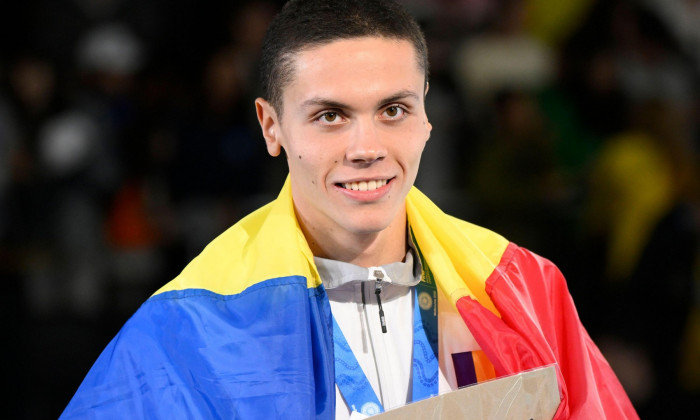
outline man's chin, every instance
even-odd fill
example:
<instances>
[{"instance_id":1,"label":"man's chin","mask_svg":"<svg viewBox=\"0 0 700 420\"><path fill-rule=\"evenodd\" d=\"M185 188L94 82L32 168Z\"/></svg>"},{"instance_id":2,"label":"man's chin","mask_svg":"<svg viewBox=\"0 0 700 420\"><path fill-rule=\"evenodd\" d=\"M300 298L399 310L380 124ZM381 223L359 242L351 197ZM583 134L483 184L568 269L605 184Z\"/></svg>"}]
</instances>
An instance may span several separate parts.
<instances>
[{"instance_id":1,"label":"man's chin","mask_svg":"<svg viewBox=\"0 0 700 420\"><path fill-rule=\"evenodd\" d=\"M372 221L362 220L364 221L359 221L350 225L346 225L346 230L354 234L363 236L367 235L371 235L378 234L387 229L390 224L390 222L375 220L377 221Z\"/></svg>"},{"instance_id":2,"label":"man's chin","mask_svg":"<svg viewBox=\"0 0 700 420\"><path fill-rule=\"evenodd\" d=\"M343 229L353 234L360 235L368 235L379 234L392 227L394 222L399 222L399 216L398 211L385 205L366 206L362 206L358 209L344 212L345 217L342 221L337 219Z\"/></svg>"}]
</instances>

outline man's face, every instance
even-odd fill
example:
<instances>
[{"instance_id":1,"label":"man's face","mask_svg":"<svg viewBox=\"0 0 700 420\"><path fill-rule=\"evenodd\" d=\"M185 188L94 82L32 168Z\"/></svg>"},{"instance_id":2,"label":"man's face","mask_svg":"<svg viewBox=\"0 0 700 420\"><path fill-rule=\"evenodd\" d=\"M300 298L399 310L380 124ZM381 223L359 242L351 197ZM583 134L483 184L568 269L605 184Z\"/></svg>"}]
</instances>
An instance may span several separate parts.
<instances>
[{"instance_id":1,"label":"man's face","mask_svg":"<svg viewBox=\"0 0 700 420\"><path fill-rule=\"evenodd\" d=\"M348 233L357 235L380 232L392 223L405 218L405 198L415 180L421 155L431 130L424 108L424 74L418 65L415 50L409 41L373 37L364 37L337 41L300 52L296 55L292 80L283 91L283 115L277 116L268 104L258 101L258 112L269 153L274 156L280 153L280 145L287 153L295 211L304 225L329 235ZM261 111L265 107L272 116L265 124Z\"/></svg>"}]
</instances>

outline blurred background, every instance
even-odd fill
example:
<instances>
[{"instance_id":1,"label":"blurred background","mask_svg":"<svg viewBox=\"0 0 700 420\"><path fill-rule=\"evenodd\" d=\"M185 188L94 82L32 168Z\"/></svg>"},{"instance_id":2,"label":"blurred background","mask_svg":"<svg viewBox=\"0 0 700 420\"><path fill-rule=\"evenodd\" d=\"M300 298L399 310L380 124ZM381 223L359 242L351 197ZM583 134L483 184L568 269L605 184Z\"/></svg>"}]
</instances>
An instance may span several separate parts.
<instances>
[{"instance_id":1,"label":"blurred background","mask_svg":"<svg viewBox=\"0 0 700 420\"><path fill-rule=\"evenodd\" d=\"M0 3L0 305L2 328L3 417L22 419L57 418L97 356L141 302L180 271L210 240L250 211L274 198L286 177L285 161L267 157L252 102L259 93L256 66L263 33L281 1L115 0L28 0ZM554 261L564 271L584 324L609 360L643 418L683 418L700 409L700 223L698 159L700 155L700 0L403 0L427 33L432 68L426 109L434 127L417 184L447 212L492 229Z\"/></svg>"}]
</instances>

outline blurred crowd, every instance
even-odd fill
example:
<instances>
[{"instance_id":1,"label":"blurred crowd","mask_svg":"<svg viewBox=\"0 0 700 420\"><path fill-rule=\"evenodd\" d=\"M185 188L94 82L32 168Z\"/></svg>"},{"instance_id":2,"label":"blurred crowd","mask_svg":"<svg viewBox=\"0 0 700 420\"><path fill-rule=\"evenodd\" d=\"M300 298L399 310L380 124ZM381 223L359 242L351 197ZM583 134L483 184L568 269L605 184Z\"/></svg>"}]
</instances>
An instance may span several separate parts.
<instances>
[{"instance_id":1,"label":"blurred crowd","mask_svg":"<svg viewBox=\"0 0 700 420\"><path fill-rule=\"evenodd\" d=\"M57 418L100 351L141 302L171 278L214 237L249 212L274 198L286 177L286 162L267 157L252 102L259 93L256 68L262 36L281 1L109 0L32 0L0 4L0 275L3 290L0 307L6 338L2 347L5 409L9 418ZM434 127L416 184L449 213L494 230L556 262L566 276L582 320L626 387L642 418L675 418L700 407L700 107L700 0L403 0L427 33L431 63L427 113Z\"/></svg>"}]
</instances>

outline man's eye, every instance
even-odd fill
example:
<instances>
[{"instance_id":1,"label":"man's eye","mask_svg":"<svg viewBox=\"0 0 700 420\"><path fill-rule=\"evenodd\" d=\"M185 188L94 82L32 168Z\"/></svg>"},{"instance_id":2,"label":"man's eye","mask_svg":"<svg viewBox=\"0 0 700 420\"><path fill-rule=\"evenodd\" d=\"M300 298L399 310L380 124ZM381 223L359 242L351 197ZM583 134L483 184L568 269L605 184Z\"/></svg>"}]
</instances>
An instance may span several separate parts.
<instances>
[{"instance_id":1,"label":"man's eye","mask_svg":"<svg viewBox=\"0 0 700 420\"><path fill-rule=\"evenodd\" d=\"M399 118L403 116L405 111L404 109L397 105L393 105L386 108L384 112L384 115L389 118L394 119L395 119Z\"/></svg>"},{"instance_id":2,"label":"man's eye","mask_svg":"<svg viewBox=\"0 0 700 420\"><path fill-rule=\"evenodd\" d=\"M336 123L340 122L340 117L338 113L329 111L330 112L325 112L317 119L321 122L324 123Z\"/></svg>"}]
</instances>

